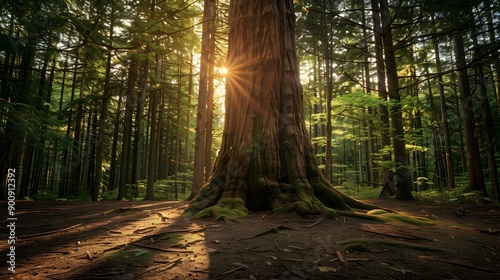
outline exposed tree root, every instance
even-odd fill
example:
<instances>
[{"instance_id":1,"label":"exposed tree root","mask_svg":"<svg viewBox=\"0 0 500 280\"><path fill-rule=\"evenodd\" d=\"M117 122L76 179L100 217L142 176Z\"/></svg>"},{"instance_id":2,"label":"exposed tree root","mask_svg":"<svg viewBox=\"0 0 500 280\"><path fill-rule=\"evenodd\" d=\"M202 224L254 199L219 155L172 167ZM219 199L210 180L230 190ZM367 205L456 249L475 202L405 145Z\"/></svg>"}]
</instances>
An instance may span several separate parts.
<instances>
[{"instance_id":1,"label":"exposed tree root","mask_svg":"<svg viewBox=\"0 0 500 280\"><path fill-rule=\"evenodd\" d=\"M262 190L257 193L267 194L267 197L252 197L251 203L248 198L248 194L243 195L243 198L235 198L224 194L226 187L224 173L214 178L207 184L202 189L198 195L196 195L185 210L185 215L197 218L211 218L218 220L226 218L233 219L238 219L247 216L248 212L248 208L252 208L253 201L267 201L263 209L261 204L257 210L261 210L271 209L276 213L283 213L294 212L301 216L316 215L322 215L326 218L332 219L337 217L336 209L346 212L350 212L356 209L369 210L378 208L378 207L352 198L332 187L327 180L320 175L316 178L305 180L296 179L289 183L272 184L262 179L254 188ZM392 212L391 210L385 209L385 211ZM381 220L378 217L372 219Z\"/></svg>"},{"instance_id":2,"label":"exposed tree root","mask_svg":"<svg viewBox=\"0 0 500 280\"><path fill-rule=\"evenodd\" d=\"M420 226L431 225L435 224L431 220L424 218L418 217L414 217L397 213L390 213L385 210L381 209L374 209L366 213L349 211L337 211L338 214L345 216L353 217L370 220L383 222L396 221L408 224L416 225Z\"/></svg>"}]
</instances>

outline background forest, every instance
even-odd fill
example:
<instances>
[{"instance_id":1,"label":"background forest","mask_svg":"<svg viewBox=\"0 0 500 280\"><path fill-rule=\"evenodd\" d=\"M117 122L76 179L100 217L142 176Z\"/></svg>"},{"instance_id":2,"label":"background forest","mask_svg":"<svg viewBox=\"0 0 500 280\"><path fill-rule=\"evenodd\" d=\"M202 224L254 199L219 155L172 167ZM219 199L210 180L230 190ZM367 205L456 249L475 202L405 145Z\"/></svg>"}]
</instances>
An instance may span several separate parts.
<instances>
[{"instance_id":1,"label":"background forest","mask_svg":"<svg viewBox=\"0 0 500 280\"><path fill-rule=\"evenodd\" d=\"M118 0L71 1L67 0L9 0L0 2L0 159L2 196L6 195L7 169L16 168L17 198L52 199L182 199L189 196L192 186L207 181L220 142L224 112L224 63L227 46L228 1L142 0L138 1ZM307 124L324 174L335 186L351 195L388 195L394 195L392 174L403 170L410 180L413 196L423 198L435 194L471 202L487 200L498 201L500 193L498 169L500 90L500 3L496 0L442 0L380 1L296 0L297 28L297 44L301 66Z\"/></svg>"}]
</instances>

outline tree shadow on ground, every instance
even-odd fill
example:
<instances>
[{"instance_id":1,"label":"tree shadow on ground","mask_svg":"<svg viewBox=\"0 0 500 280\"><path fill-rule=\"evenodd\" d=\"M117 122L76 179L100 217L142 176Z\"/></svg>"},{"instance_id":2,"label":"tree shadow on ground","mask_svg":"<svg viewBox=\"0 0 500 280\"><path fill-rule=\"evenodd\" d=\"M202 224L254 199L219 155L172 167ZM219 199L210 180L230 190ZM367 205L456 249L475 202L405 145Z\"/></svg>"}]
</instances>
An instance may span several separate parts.
<instances>
[{"instance_id":1,"label":"tree shadow on ground","mask_svg":"<svg viewBox=\"0 0 500 280\"><path fill-rule=\"evenodd\" d=\"M236 221L191 220L181 216L187 204L183 202L33 202L18 201L16 231L16 273L12 274L5 269L0 272L0 279L339 279L498 279L500 269L500 237L497 230L500 219L500 209L493 207L468 206L465 216L456 216L456 205L437 205L420 202L400 202L385 200L369 201L381 207L403 211L410 214L427 217L435 221L435 225L423 226L403 224L395 222L387 223L340 216L337 220L328 220L315 216L305 218L290 214L277 214L270 212L251 212L247 218ZM0 245L0 254L6 257L8 246L5 242ZM7 240L7 235L2 231L1 239Z\"/></svg>"}]
</instances>

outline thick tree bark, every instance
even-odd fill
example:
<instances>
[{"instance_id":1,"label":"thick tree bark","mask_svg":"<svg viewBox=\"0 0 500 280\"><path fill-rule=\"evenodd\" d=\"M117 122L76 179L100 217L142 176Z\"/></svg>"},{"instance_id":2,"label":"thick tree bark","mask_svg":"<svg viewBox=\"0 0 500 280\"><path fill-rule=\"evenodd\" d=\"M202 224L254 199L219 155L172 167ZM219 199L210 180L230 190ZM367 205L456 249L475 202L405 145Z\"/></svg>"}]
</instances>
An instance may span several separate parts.
<instances>
[{"instance_id":1,"label":"thick tree bark","mask_svg":"<svg viewBox=\"0 0 500 280\"><path fill-rule=\"evenodd\" d=\"M225 215L244 216L247 210L260 210L271 209L296 212L303 215L326 213L334 215L334 211L329 208L350 209L350 206L371 208L333 189L320 172L305 125L303 110L302 91L299 78L299 69L294 40L295 15L292 0L263 1L255 0L232 0L230 4L230 26L227 65L229 72L227 76L225 106L226 111L222 144L209 181L186 209L186 213L195 213L208 207L205 211L200 212L200 216L208 215L219 219Z\"/></svg>"}]
</instances>

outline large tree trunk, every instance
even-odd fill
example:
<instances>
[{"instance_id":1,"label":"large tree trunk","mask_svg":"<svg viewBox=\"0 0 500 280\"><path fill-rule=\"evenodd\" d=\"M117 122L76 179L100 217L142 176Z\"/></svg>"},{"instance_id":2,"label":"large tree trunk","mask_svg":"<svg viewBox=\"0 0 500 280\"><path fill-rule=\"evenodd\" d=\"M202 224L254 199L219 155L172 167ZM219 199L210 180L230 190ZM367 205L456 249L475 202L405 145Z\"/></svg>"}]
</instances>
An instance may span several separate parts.
<instances>
[{"instance_id":1,"label":"large tree trunk","mask_svg":"<svg viewBox=\"0 0 500 280\"><path fill-rule=\"evenodd\" d=\"M230 5L230 26L227 65L229 72L227 76L225 106L226 111L222 144L209 181L193 199L185 212L195 213L205 208L211 207L199 214L219 218L225 215L245 216L246 209L253 210L280 209L286 211L294 211L302 215L326 213L335 214L330 208L347 209L351 206L360 207L369 207L333 189L320 172L305 125L303 110L302 91L299 78L299 69L294 40L295 15L292 0L261 1L257 0L231 0Z\"/></svg>"}]
</instances>

